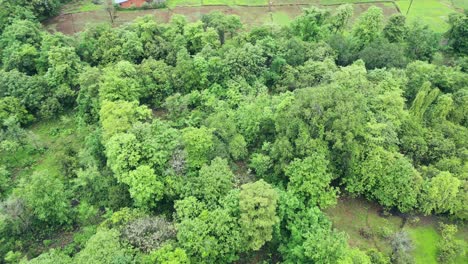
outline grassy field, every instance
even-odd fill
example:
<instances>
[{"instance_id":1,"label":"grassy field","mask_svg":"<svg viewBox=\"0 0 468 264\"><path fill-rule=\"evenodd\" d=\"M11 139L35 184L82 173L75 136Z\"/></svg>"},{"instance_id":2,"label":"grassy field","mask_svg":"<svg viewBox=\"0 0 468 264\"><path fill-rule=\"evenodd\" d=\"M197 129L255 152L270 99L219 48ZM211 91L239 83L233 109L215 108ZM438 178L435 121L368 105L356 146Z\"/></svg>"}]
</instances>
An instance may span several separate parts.
<instances>
[{"instance_id":1,"label":"grassy field","mask_svg":"<svg viewBox=\"0 0 468 264\"><path fill-rule=\"evenodd\" d=\"M376 248L390 255L391 251L389 240L389 236L398 231L402 223L402 219L394 216L390 216L386 218L379 216L379 207L364 200L348 198L345 197L340 199L338 203L334 208L330 208L325 211L337 229L341 231L345 231L349 236L349 242L350 246L366 249Z\"/></svg>"},{"instance_id":2,"label":"grassy field","mask_svg":"<svg viewBox=\"0 0 468 264\"><path fill-rule=\"evenodd\" d=\"M106 7L105 6L104 4L95 4L90 0L77 0L79 1L74 1L69 4L65 5L65 6L62 10L63 13L68 13L66 14L73 13L87 12L94 11L102 10ZM104 2L104 1L105 0L101 1Z\"/></svg>"},{"instance_id":3,"label":"grassy field","mask_svg":"<svg viewBox=\"0 0 468 264\"><path fill-rule=\"evenodd\" d=\"M349 242L350 246L364 249L376 248L388 254L391 254L391 245L390 247L391 236L396 232L401 230L403 222L403 218L396 216L388 216L384 217L379 214L381 208L377 205L362 199L345 197L342 197L334 208L330 208L325 211L333 223L335 228L341 231L345 231L349 236ZM440 239L437 227L438 222L444 220L433 217L421 217L421 221L413 225L406 224L402 229L408 232L413 242L414 246L413 254L416 264L437 264L437 245ZM459 227L459 232L458 237L461 239L466 239L467 227ZM455 264L463 264L468 263L468 256L464 256L456 260Z\"/></svg>"},{"instance_id":4,"label":"grassy field","mask_svg":"<svg viewBox=\"0 0 468 264\"><path fill-rule=\"evenodd\" d=\"M28 128L34 135L34 144L45 150L41 152L30 148L23 148L16 152L14 156L0 157L6 160L12 168L13 174L13 178L17 181L23 177L30 175L35 171L47 171L47 173L59 176L60 174L61 166L58 162L67 148L71 148L77 151L87 132L79 129L72 115L64 115L59 118L53 120L45 121L35 124Z\"/></svg>"},{"instance_id":5,"label":"grassy field","mask_svg":"<svg viewBox=\"0 0 468 264\"><path fill-rule=\"evenodd\" d=\"M440 238L440 236L437 232L434 227L430 226L420 226L418 227L407 229L415 246L414 255L415 259L417 263L437 264L437 244Z\"/></svg>"},{"instance_id":6,"label":"grassy field","mask_svg":"<svg viewBox=\"0 0 468 264\"><path fill-rule=\"evenodd\" d=\"M450 13L452 13L456 11L454 7L450 1L436 0L413 1L413 3L410 10L408 11L411 1L409 0L398 0L396 2L400 9L403 14L407 15L408 22L412 23L414 22L418 22L429 25L433 30L440 33L445 32L448 28L447 20ZM468 1L464 0L465 6ZM459 5L460 3L464 1L460 1Z\"/></svg>"}]
</instances>

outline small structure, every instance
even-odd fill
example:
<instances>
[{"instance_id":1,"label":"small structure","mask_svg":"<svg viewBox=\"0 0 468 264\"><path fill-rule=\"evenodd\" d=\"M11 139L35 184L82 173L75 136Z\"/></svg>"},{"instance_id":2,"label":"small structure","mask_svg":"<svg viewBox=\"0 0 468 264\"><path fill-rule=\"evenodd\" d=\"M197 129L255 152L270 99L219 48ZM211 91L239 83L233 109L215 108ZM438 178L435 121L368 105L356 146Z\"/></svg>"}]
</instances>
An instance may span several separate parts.
<instances>
[{"instance_id":1,"label":"small structure","mask_svg":"<svg viewBox=\"0 0 468 264\"><path fill-rule=\"evenodd\" d=\"M133 6L136 7L141 7L144 3L148 2L145 0L114 0L116 4L117 4L122 8L129 8Z\"/></svg>"}]
</instances>

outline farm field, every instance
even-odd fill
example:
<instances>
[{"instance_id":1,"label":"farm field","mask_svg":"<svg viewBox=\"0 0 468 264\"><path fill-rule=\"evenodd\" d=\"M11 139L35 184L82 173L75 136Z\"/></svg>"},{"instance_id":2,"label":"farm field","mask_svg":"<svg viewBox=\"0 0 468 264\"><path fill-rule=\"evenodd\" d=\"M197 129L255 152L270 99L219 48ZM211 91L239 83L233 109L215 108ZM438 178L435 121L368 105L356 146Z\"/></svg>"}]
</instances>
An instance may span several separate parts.
<instances>
[{"instance_id":1,"label":"farm field","mask_svg":"<svg viewBox=\"0 0 468 264\"><path fill-rule=\"evenodd\" d=\"M189 21L196 21L204 14L217 10L227 14L234 14L239 16L246 28L263 24L286 25L293 19L302 13L302 9L310 5L314 5L333 10L340 3L345 2L354 3L354 15L357 17L368 9L372 4L381 8L387 17L398 12L396 6L390 1L382 3L358 3L354 0L349 1L323 0L283 0L273 1L271 6L267 5L267 1L254 1L238 0L234 1L222 0L204 0L202 6L201 1L183 0L168 1L168 8L163 9L118 11L114 22L116 26L124 24L129 22L140 16L149 15L153 15L158 22L168 22L173 14L178 14L185 15ZM61 14L44 22L49 31L58 31L67 34L73 34L82 30L88 25L90 25L109 22L109 17L107 13L104 9L104 5L95 5L90 2L92 0L82 0L80 5L75 2L65 6Z\"/></svg>"},{"instance_id":2,"label":"farm field","mask_svg":"<svg viewBox=\"0 0 468 264\"><path fill-rule=\"evenodd\" d=\"M411 0L397 0L396 3L403 14L407 15L407 18L410 23L418 22L429 25L434 31L439 32L444 32L448 29L448 25L446 21L448 20L448 15L458 9L463 7L466 8L468 1L458 1L436 0L413 1L411 8L410 7ZM408 11L409 7L411 9Z\"/></svg>"},{"instance_id":3,"label":"farm field","mask_svg":"<svg viewBox=\"0 0 468 264\"><path fill-rule=\"evenodd\" d=\"M277 0L269 2L265 0L168 0L166 9L148 10L138 10L118 11L115 22L116 26L132 21L135 17L146 15L154 15L159 22L168 22L173 14L181 14L187 16L191 22L198 19L204 14L217 10L227 14L235 14L240 16L242 21L247 27L265 24L286 25L297 16L301 14L302 9L310 5L314 5L332 9L341 4L350 3L354 5L356 17L373 5L382 8L386 17L398 12L406 14L411 0L384 1L368 0ZM92 3L92 0L79 0L66 5L60 15L45 22L50 31L58 31L68 34L73 34L82 30L89 24L98 24L109 20L103 4L97 5ZM407 16L410 23L418 21L428 25L435 31L441 33L445 32L449 26L446 22L448 15L456 10L460 11L468 6L468 1L460 0L427 0L414 2Z\"/></svg>"}]
</instances>

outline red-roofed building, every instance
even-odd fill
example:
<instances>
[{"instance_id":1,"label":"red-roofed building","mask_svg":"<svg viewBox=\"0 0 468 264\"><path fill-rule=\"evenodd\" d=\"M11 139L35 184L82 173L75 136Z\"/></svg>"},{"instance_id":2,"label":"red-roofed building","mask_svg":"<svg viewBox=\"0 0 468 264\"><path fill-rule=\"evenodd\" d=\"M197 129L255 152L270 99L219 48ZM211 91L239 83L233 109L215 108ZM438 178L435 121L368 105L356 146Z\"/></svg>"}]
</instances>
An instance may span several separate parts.
<instances>
[{"instance_id":1,"label":"red-roofed building","mask_svg":"<svg viewBox=\"0 0 468 264\"><path fill-rule=\"evenodd\" d=\"M145 0L115 0L115 3L119 5L120 7L125 8L129 8L133 6L136 7L140 7L147 1Z\"/></svg>"}]
</instances>

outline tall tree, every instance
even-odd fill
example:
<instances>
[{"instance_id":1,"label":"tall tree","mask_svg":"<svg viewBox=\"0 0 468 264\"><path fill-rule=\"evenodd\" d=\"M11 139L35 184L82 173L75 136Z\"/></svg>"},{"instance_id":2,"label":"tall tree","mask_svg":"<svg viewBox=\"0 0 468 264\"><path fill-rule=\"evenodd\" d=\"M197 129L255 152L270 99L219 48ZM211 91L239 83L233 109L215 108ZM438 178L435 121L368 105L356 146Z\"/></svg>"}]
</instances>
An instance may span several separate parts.
<instances>
[{"instance_id":1,"label":"tall tree","mask_svg":"<svg viewBox=\"0 0 468 264\"><path fill-rule=\"evenodd\" d=\"M278 218L276 215L276 210L278 199L278 194L269 184L262 180L256 182L243 185L241 190L239 199L240 213L240 223L242 231L242 234L246 240L246 246L250 249L255 250L259 250L264 244L272 239L273 226L278 222Z\"/></svg>"}]
</instances>

